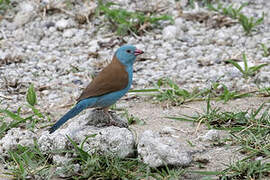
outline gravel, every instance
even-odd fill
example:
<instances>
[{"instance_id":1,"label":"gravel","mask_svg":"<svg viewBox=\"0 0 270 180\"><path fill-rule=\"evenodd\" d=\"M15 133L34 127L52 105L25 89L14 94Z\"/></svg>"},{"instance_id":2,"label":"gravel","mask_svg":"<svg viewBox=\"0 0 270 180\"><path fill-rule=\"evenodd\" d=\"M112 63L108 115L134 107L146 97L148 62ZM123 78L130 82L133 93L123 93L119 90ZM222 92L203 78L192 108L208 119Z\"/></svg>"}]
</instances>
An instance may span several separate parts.
<instances>
[{"instance_id":1,"label":"gravel","mask_svg":"<svg viewBox=\"0 0 270 180\"><path fill-rule=\"evenodd\" d=\"M256 88L256 82L260 82L261 87L269 85L268 76L269 66L262 68L260 72L247 83L243 79L240 72L230 64L224 62L228 59L236 59L242 61L242 52L246 53L249 65L256 65L269 62L269 57L263 57L263 53L259 43L264 43L269 46L270 36L269 28L270 22L269 14L265 14L264 22L248 37L239 23L234 23L227 27L214 28L211 19L201 23L195 20L188 20L180 14L192 15L200 13L213 14L198 4L193 10L186 1L181 1L179 10L179 2L170 1L159 3L159 8L165 7L164 12L170 14L174 19L174 24L164 23L141 36L135 37L131 35L120 38L113 33L103 17L98 17L88 14L89 23L81 24L75 18L79 8L85 4L73 0L74 8L69 8L66 4L54 1L45 1L40 4L31 0L23 2L17 1L18 5L7 12L0 24L1 28L0 35L1 48L0 53L0 95L11 98L2 102L2 106L6 107L12 103L11 107L16 108L23 102L26 90L29 84L33 83L36 88L46 87L44 91L39 91L40 103L43 107L51 106L55 103L67 103L67 97L75 99L89 81L91 76L99 71L112 57L114 52L124 40L128 44L132 44L144 50L145 54L141 57L146 60L136 62L135 68L133 88L151 87L159 78L168 77L176 81L183 88L190 90L195 87L203 88L209 87L211 82L225 76L219 80L231 89L244 91L248 89ZM270 1L250 1L250 5L243 8L242 12L249 17L259 18L263 12L268 12ZM147 4L139 1L119 1L121 6L133 11L139 8L146 10L156 8L157 0L153 0ZM91 2L93 6L85 5L84 14L92 13L95 2ZM235 7L246 1L234 1ZM17 80L17 86L9 86L7 86ZM60 11L52 11L56 7ZM9 59L10 63L4 63ZM18 58L22 60L17 62Z\"/></svg>"}]
</instances>

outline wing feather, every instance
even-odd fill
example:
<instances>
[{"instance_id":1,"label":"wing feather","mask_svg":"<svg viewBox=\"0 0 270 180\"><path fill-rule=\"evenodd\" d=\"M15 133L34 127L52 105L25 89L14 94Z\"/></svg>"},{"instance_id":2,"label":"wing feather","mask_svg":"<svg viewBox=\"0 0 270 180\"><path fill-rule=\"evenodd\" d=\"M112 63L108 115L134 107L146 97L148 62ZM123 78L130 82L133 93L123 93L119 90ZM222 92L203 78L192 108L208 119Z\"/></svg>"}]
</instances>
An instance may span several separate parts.
<instances>
[{"instance_id":1,"label":"wing feather","mask_svg":"<svg viewBox=\"0 0 270 180\"><path fill-rule=\"evenodd\" d=\"M128 74L126 70L124 65L114 56L112 62L100 72L84 90L80 96L77 100L78 102L84 99L92 97L99 96L112 92L118 91L127 87L128 83Z\"/></svg>"}]
</instances>

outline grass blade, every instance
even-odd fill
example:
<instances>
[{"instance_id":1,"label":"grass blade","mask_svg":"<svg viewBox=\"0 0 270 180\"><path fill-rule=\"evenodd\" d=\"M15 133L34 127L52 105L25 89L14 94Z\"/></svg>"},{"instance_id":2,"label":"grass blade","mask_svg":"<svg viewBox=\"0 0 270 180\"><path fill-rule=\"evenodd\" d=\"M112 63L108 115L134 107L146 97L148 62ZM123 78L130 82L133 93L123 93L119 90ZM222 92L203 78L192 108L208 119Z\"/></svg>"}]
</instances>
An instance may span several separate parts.
<instances>
[{"instance_id":1,"label":"grass blade","mask_svg":"<svg viewBox=\"0 0 270 180\"><path fill-rule=\"evenodd\" d=\"M33 84L31 84L28 89L26 97L27 102L32 106L34 106L37 102L36 94L34 88Z\"/></svg>"},{"instance_id":2,"label":"grass blade","mask_svg":"<svg viewBox=\"0 0 270 180\"><path fill-rule=\"evenodd\" d=\"M238 63L231 59L227 60L226 62L230 63L240 71L241 73L245 74L244 70L242 68Z\"/></svg>"}]
</instances>

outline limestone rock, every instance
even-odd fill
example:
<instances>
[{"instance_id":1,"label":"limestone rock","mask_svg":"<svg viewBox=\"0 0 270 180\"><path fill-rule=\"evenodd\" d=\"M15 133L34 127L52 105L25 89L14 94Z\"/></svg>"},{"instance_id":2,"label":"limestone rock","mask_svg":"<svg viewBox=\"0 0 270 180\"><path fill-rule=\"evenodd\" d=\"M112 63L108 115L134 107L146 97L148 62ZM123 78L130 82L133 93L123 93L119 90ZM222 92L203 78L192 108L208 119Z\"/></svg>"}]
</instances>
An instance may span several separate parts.
<instances>
[{"instance_id":1,"label":"limestone rock","mask_svg":"<svg viewBox=\"0 0 270 180\"><path fill-rule=\"evenodd\" d=\"M7 155L9 150L11 150L17 148L18 145L25 146L30 146L34 144L34 138L36 138L36 135L32 132L29 130L24 130L20 128L11 128L7 133L1 140L0 138L0 154L3 155Z\"/></svg>"},{"instance_id":2,"label":"limestone rock","mask_svg":"<svg viewBox=\"0 0 270 180\"><path fill-rule=\"evenodd\" d=\"M134 155L134 151L135 141L133 135L130 130L126 128L113 126L103 126L109 119L102 111L97 110L93 110L81 116L74 120L74 119L67 123L67 127L63 126L52 134L50 134L46 131L42 133L41 137L38 139L38 143L42 151L46 153L52 150L61 149L66 149L66 150L75 148L71 144L67 137L69 137L78 144L80 144L84 141L83 149L90 154L96 152L104 154L113 154L118 156L122 158L129 157ZM67 154L63 154L62 156L56 155L52 158L56 164L62 164L68 160ZM117 115L112 115L112 118L118 123ZM85 137L90 137L86 140L85 142Z\"/></svg>"},{"instance_id":3,"label":"limestone rock","mask_svg":"<svg viewBox=\"0 0 270 180\"><path fill-rule=\"evenodd\" d=\"M37 9L35 4L32 2L28 1L24 1L20 3L20 10L16 15L14 18L14 21L13 21L17 28L18 27L22 26L27 23L28 23L35 14L36 13L36 9Z\"/></svg>"},{"instance_id":4,"label":"limestone rock","mask_svg":"<svg viewBox=\"0 0 270 180\"><path fill-rule=\"evenodd\" d=\"M166 27L163 29L163 39L168 40L175 39L177 35L177 28L174 26L171 25Z\"/></svg>"},{"instance_id":5,"label":"limestone rock","mask_svg":"<svg viewBox=\"0 0 270 180\"><path fill-rule=\"evenodd\" d=\"M211 129L213 130L209 130L206 134L203 135L198 137L199 140L206 141L215 141L220 139L220 132L217 130Z\"/></svg>"},{"instance_id":6,"label":"limestone rock","mask_svg":"<svg viewBox=\"0 0 270 180\"><path fill-rule=\"evenodd\" d=\"M181 144L177 142L174 138L170 137L163 137L157 133L152 132L151 130L146 130L141 136L138 143L138 148L137 146L139 156L140 156L144 163L145 163L152 167L158 167L166 165L175 166L186 166L190 164L192 160L192 158L188 150Z\"/></svg>"}]
</instances>

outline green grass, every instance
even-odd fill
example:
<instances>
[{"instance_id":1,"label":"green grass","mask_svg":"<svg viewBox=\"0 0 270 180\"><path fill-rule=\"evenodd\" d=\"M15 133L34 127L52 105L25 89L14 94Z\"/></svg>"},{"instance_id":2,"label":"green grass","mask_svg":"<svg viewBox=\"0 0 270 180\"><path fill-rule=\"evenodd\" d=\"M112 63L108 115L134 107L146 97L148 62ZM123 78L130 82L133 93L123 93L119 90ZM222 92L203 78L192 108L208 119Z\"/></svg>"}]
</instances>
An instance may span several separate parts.
<instances>
[{"instance_id":1,"label":"green grass","mask_svg":"<svg viewBox=\"0 0 270 180\"><path fill-rule=\"evenodd\" d=\"M218 82L213 82L211 88L208 92L208 94L210 94L212 98L212 99L224 101L222 102L226 103L230 100L232 100L245 97L251 96L251 94L250 92L246 92L242 93L235 91L230 91L226 85ZM222 88L219 88L220 87Z\"/></svg>"},{"instance_id":2,"label":"green grass","mask_svg":"<svg viewBox=\"0 0 270 180\"><path fill-rule=\"evenodd\" d=\"M269 108L263 104L255 110L251 111L223 111L219 108L211 107L210 100L219 100L225 103L233 99L240 98L250 95L252 93L241 93L236 91L232 91L224 84L217 82L212 83L210 88L206 88L201 90L197 89L190 91L183 89L175 82L166 78L162 78L155 84L155 88L151 89L135 90L130 92L150 93L159 102L167 102L173 105L179 105L191 101L206 100L206 109L204 113L195 116L167 117L174 120L189 121L199 123L204 123L210 129L214 128L228 131L230 134L230 138L225 140L233 145L239 145L242 147L238 151L247 157L237 162L229 164L227 168L219 172L196 172L206 175L217 175L221 179L261 179L270 177L270 165L267 161L270 157L270 121ZM142 162L137 158L127 158L123 159L110 155L102 155L97 152L91 153L85 151L83 145L87 138L92 137L91 135L84 140L82 144L78 145L72 139L68 137L73 148L70 150L64 150L60 152L51 152L49 155L41 152L36 142L33 146L24 146L18 145L17 148L8 152L9 157L0 159L7 167L7 174L13 176L14 179L34 179L38 177L45 177L49 179L62 173L70 174L69 179L149 179L153 178L158 179L177 179L185 174L186 170L179 168L171 168L165 167L158 169L151 168ZM172 17L165 15L146 14L139 12L130 12L121 8L116 4L99 1L97 13L105 16L112 28L120 35L134 34L139 35L152 28L157 25L161 21L172 21ZM33 85L30 85L26 95L26 100L27 104L14 111L7 109L0 109L0 138L2 138L10 128L21 127L32 129L37 128L38 123L45 121L47 117L37 109L37 99L35 90ZM262 23L264 19L264 15L257 19L247 17L240 12L247 4L243 4L237 8L232 5L225 7L221 4L216 7L212 6L211 1L204 1L208 8L219 12L234 19L238 19L247 35L254 31L255 27ZM243 54L244 69L238 63L231 59L227 61L240 71L244 78L252 77L258 73L260 69L268 64L261 64L256 66L248 67L247 59L245 54ZM66 151L73 155L71 160L65 166L61 172L55 171L56 166L52 162L51 154L64 153ZM130 114L125 110L123 114L128 120L129 124L139 124L143 125L145 122ZM270 87L264 87L255 92L266 96L270 96ZM7 8L10 2L9 0L0 0L0 13ZM261 44L264 58L269 56L269 49L263 44ZM26 115L22 115L22 108L32 111ZM74 164L80 164L80 171L74 171ZM73 72L79 71L76 67L71 67ZM194 4L194 0L190 0L190 4ZM7 117L12 121L5 121Z\"/></svg>"},{"instance_id":3,"label":"green grass","mask_svg":"<svg viewBox=\"0 0 270 180\"><path fill-rule=\"evenodd\" d=\"M270 163L262 162L259 160L248 160L246 161L238 161L234 163L229 165L228 168L223 171L223 175L219 178L222 180L237 179L263 179L270 176Z\"/></svg>"},{"instance_id":4,"label":"green grass","mask_svg":"<svg viewBox=\"0 0 270 180\"><path fill-rule=\"evenodd\" d=\"M143 172L148 171L149 174L150 172L149 167L148 169L146 165L140 164L137 160L131 159L121 159L117 157L115 157L111 155L100 155L96 153L91 154L85 151L84 150L82 146L78 146L72 139L68 137L69 140L72 144L74 148L76 157L72 160L71 164L79 163L81 167L81 169L79 172L80 176L75 175L71 178L74 179L119 179L123 178L132 179L136 177L137 176L136 172L141 171Z\"/></svg>"},{"instance_id":5,"label":"green grass","mask_svg":"<svg viewBox=\"0 0 270 180\"><path fill-rule=\"evenodd\" d=\"M254 17L251 17L249 18L243 14L240 14L238 20L242 26L246 34L249 35L253 30L254 32L255 27L263 23L264 19L264 12L261 17L257 19L254 19Z\"/></svg>"},{"instance_id":6,"label":"green grass","mask_svg":"<svg viewBox=\"0 0 270 180\"><path fill-rule=\"evenodd\" d=\"M173 21L171 16L165 15L156 15L152 13L148 14L145 14L141 12L134 12L128 11L119 7L120 6L115 3L111 2L104 3L103 0L99 0L98 3L97 13L95 14L101 15L99 14L104 14L104 15L110 24L112 30L117 32L117 34L122 36L130 34L137 35L139 35L143 33L147 30L152 28L155 25L159 25L157 24L161 21L168 21L172 22Z\"/></svg>"},{"instance_id":7,"label":"green grass","mask_svg":"<svg viewBox=\"0 0 270 180\"><path fill-rule=\"evenodd\" d=\"M96 136L92 134L88 137L79 145L70 138L68 138L73 148L46 153L41 152L36 142L33 146L24 146L18 145L16 149L9 151L7 158L2 158L3 163L5 163L7 168L6 174L10 175L16 179L26 179L46 176L47 179L64 174L68 175L68 179L146 179L150 178L161 179L176 179L183 176L186 172L193 173L198 173L207 177L211 175L217 176L221 179L259 179L266 178L270 176L269 172L270 164L264 161L270 158L270 122L269 107L265 108L264 104L252 111L243 111L235 112L225 111L211 106L210 99L217 99L222 100L225 102L229 99L236 98L234 93L229 91L227 87L220 83L216 82L211 85L211 88L203 91L197 91L193 94L189 93L183 93L177 84L168 79L163 79L157 82L157 88L149 92L166 93L156 96L162 99L177 101L175 99L184 95L186 99L202 97L202 99L206 99L206 109L204 113L193 116L167 117L171 119L201 123L205 123L210 130L212 128L225 130L229 132L231 136L225 140L221 140L221 145L223 141L232 145L240 144L241 148L237 150L247 157L239 161L229 164L227 168L222 171L215 172L201 171L190 171L180 168L171 168L165 167L157 169L151 168L142 162L137 158L128 158L122 159L111 154L90 153L84 150L84 144L88 138ZM51 154L62 154L68 153L71 160L65 164L63 168L56 170L56 166L52 161ZM8 128L17 127L18 123L26 123L29 119L21 117L20 110L16 113L6 110L1 111L13 119L15 124ZM37 98L32 84L27 91L26 99L28 104L27 107L34 107L37 103ZM123 115L129 119L129 123L141 123L138 118L131 115L125 110ZM222 93L218 92L218 86L222 86ZM80 168L76 171L74 170L77 163ZM146 92L142 90L136 90L140 92ZM253 160L259 158L262 160ZM37 114L33 113L33 116ZM263 89L268 90L268 88ZM229 98L224 97L229 96Z\"/></svg>"},{"instance_id":8,"label":"green grass","mask_svg":"<svg viewBox=\"0 0 270 180\"><path fill-rule=\"evenodd\" d=\"M270 48L268 47L263 43L260 44L263 51L263 55L264 57L268 57L270 54Z\"/></svg>"},{"instance_id":9,"label":"green grass","mask_svg":"<svg viewBox=\"0 0 270 180\"><path fill-rule=\"evenodd\" d=\"M241 11L244 7L248 5L248 3L242 3L240 7L233 7L236 5L232 4L231 4L225 7L223 4L219 3L215 6L211 3L207 3L206 5L209 10L212 10L220 13L226 16L228 16L234 19L238 19L241 13Z\"/></svg>"},{"instance_id":10,"label":"green grass","mask_svg":"<svg viewBox=\"0 0 270 180\"><path fill-rule=\"evenodd\" d=\"M154 97L156 101L163 102L167 102L174 106L175 106L188 102L197 100L201 100L201 97L205 94L207 94L208 89L207 89L200 91L196 89L191 92L188 91L184 89L181 89L177 83L168 78L160 78L155 85L155 88L149 89L130 90L129 92L136 93L139 95L141 94L150 96Z\"/></svg>"},{"instance_id":11,"label":"green grass","mask_svg":"<svg viewBox=\"0 0 270 180\"><path fill-rule=\"evenodd\" d=\"M270 87L262 87L264 88L260 88L259 91L260 95L264 97L269 97L270 95Z\"/></svg>"},{"instance_id":12,"label":"green grass","mask_svg":"<svg viewBox=\"0 0 270 180\"><path fill-rule=\"evenodd\" d=\"M195 90L192 92L188 92L187 90L183 89L180 88L176 83L171 80L167 78L158 80L156 85L159 93L156 95L156 99L159 101L168 101L172 102L173 105L179 105L187 101L191 101L196 98L200 96L206 92L200 92L196 90Z\"/></svg>"},{"instance_id":13,"label":"green grass","mask_svg":"<svg viewBox=\"0 0 270 180\"><path fill-rule=\"evenodd\" d=\"M263 108L265 105L263 104L255 110L250 111L238 111L240 112L223 111L219 108L215 108L211 107L210 100L210 95L209 95L206 102L206 112L192 116L183 115L179 117L168 117L166 118L183 121L196 122L200 124L204 122L209 129L216 129L225 130L229 132L232 137L223 141L231 142L231 145L235 145L237 144L241 146L238 151L247 157L228 166L229 167L220 173L220 179L260 179L270 177L270 163L265 162L257 160L255 162L254 159L259 158L263 160L269 160L270 156L270 116L269 111L270 107Z\"/></svg>"},{"instance_id":14,"label":"green grass","mask_svg":"<svg viewBox=\"0 0 270 180\"><path fill-rule=\"evenodd\" d=\"M24 146L18 145L17 148L9 151L8 157L2 158L1 163L5 164L7 168L6 172L4 174L12 176L15 179L35 179L39 177L46 179L51 179L60 175L61 174L65 174L68 179L144 179L153 178L162 180L163 179L174 179L179 177L185 173L185 169L178 168L170 169L172 168L165 167L157 169L155 168L151 168L147 165L143 163L137 158L127 158L123 159L111 154L100 154L97 152L90 153L85 151L83 147L85 140L96 135L90 135L79 145L69 137L68 138L73 148L69 150L58 150L45 154L41 152L37 143L32 146ZM63 155L64 153L68 153L71 160L64 164L61 169L56 169L57 165L54 165L52 161L52 154L59 154ZM79 164L80 168L76 171L74 167L75 164Z\"/></svg>"},{"instance_id":15,"label":"green grass","mask_svg":"<svg viewBox=\"0 0 270 180\"><path fill-rule=\"evenodd\" d=\"M108 155L100 154L97 152L91 153L84 151L83 145L86 140L84 140L82 144L78 145L69 137L68 138L73 146L72 152L74 155L73 159L66 165L66 170L65 174L73 174L70 179L146 179L151 177L158 179L164 179L175 178L181 176L184 172L184 170L180 168L178 169L170 169L167 167L159 169L150 168L150 167L143 163L137 158L128 158L122 159L113 155L107 154ZM79 163L81 167L79 171L75 173L71 167L73 165Z\"/></svg>"},{"instance_id":16,"label":"green grass","mask_svg":"<svg viewBox=\"0 0 270 180\"><path fill-rule=\"evenodd\" d=\"M46 155L41 152L35 140L35 145L31 147L18 145L16 149L15 150L11 150L8 152L9 156L5 161L8 171L4 174L10 175L16 179L35 179L36 176L44 177L45 176L49 179L50 179L49 172L50 168L50 164L48 162L50 158Z\"/></svg>"},{"instance_id":17,"label":"green grass","mask_svg":"<svg viewBox=\"0 0 270 180\"><path fill-rule=\"evenodd\" d=\"M245 68L243 68L235 61L231 59L227 60L227 62L231 64L241 72L243 77L246 79L247 78L253 76L263 67L268 65L268 63L266 63L254 66L248 67L247 58L244 52L242 56L243 57L244 67Z\"/></svg>"},{"instance_id":18,"label":"green grass","mask_svg":"<svg viewBox=\"0 0 270 180\"><path fill-rule=\"evenodd\" d=\"M24 106L18 108L16 112L6 109L1 109L0 107L0 138L1 138L5 135L7 131L13 128L21 126L32 129L36 128L37 123L41 122L42 121L47 121L51 119L47 116L43 115L35 106L37 103L37 99L35 91L33 85L30 85L27 92L26 97L27 104ZM21 114L22 108L26 107L28 111L30 108L31 112L31 113L25 116ZM11 121L6 121L5 119L10 117Z\"/></svg>"},{"instance_id":19,"label":"green grass","mask_svg":"<svg viewBox=\"0 0 270 180\"><path fill-rule=\"evenodd\" d=\"M251 33L251 32L255 31L256 27L264 22L264 14L263 12L262 16L256 19L253 17L248 17L242 13L241 12L244 7L248 6L248 3L242 3L241 6L237 7L236 8L234 4L231 4L226 6L218 1L219 2L213 2L205 0L203 4L210 10L213 11L217 12L224 15L232 18L233 19L237 19L238 21L238 23L240 23L246 35L250 35Z\"/></svg>"},{"instance_id":20,"label":"green grass","mask_svg":"<svg viewBox=\"0 0 270 180\"><path fill-rule=\"evenodd\" d=\"M129 125L133 124L144 125L145 123L146 122L142 120L135 116L131 114L129 114L129 113L125 108L124 111L122 114L123 117L127 118L128 122Z\"/></svg>"},{"instance_id":21,"label":"green grass","mask_svg":"<svg viewBox=\"0 0 270 180\"><path fill-rule=\"evenodd\" d=\"M9 7L10 1L11 0L0 0L0 14L4 14Z\"/></svg>"},{"instance_id":22,"label":"green grass","mask_svg":"<svg viewBox=\"0 0 270 180\"><path fill-rule=\"evenodd\" d=\"M189 92L180 88L178 84L167 78L163 78L158 81L155 89L137 90L133 90L133 92L154 93L154 97L159 101L166 101L178 104L195 100L206 100L206 109L204 113L193 116L168 117L168 118L177 120L195 122L200 124L203 123L210 129L214 128L228 131L231 137L220 141L221 144L234 145L240 145L239 152L243 154L245 158L239 161L229 164L227 168L222 171L215 172L199 171L194 172L190 171L189 173L198 173L207 177L211 175L215 175L222 179L256 179L269 178L270 165L266 160L270 158L270 118L269 111L270 107L265 107L265 103L253 111L225 111L211 106L210 100L221 100L225 103L231 99L240 98L250 93L240 93L233 91L229 91L225 85L217 81L212 83L210 88ZM161 179L176 179L183 176L187 171L186 169L165 167L157 169L151 168L142 162L137 158L127 158L123 159L109 154L105 155L97 152L93 153L86 152L84 149L84 144L88 138L96 136L91 134L79 145L68 137L73 148L66 150L62 150L46 153L41 152L36 142L33 146L23 146L19 145L14 149L8 152L9 156L1 159L7 168L6 174L11 176L15 179L28 179L45 176L48 179L61 174L67 174L69 179L146 179L150 178ZM36 108L37 100L36 93L33 85L30 85L26 95L27 107L32 111L31 114L25 117L21 115L21 107L15 112L5 109L0 110L1 115L0 119L2 123L0 127L0 137L1 139L10 128L21 126L32 129L45 118ZM62 154L67 153L71 159L62 169L56 169L56 165L52 161L52 154ZM145 124L140 119L129 114L125 109L123 115L127 118L130 124ZM269 88L262 88L260 93L269 96ZM9 123L3 123L6 116L13 120ZM76 163L80 167L78 171L74 171Z\"/></svg>"},{"instance_id":23,"label":"green grass","mask_svg":"<svg viewBox=\"0 0 270 180\"><path fill-rule=\"evenodd\" d=\"M156 101L161 102L165 102L169 104L174 106L178 106L184 103L190 102L193 101L203 101L210 93L211 99L223 101L225 103L226 103L230 100L251 96L251 92L243 92L243 93L235 91L230 91L226 85L218 82L220 79L212 83L210 88L205 88L200 90L196 88L192 91L188 91L184 89L180 88L180 86L169 78L162 78L158 80L156 84L155 83L156 88L148 89L131 90L128 92L137 93L137 95L145 95L152 96ZM252 92L253 93L256 91Z\"/></svg>"},{"instance_id":24,"label":"green grass","mask_svg":"<svg viewBox=\"0 0 270 180\"><path fill-rule=\"evenodd\" d=\"M71 138L67 137L74 147L75 153L78 156L73 159L73 163L79 163L81 166L80 177L76 176L73 176L73 179L132 179L140 179L152 177L160 179L171 177L178 177L185 172L181 169L176 170L176 169L171 170L167 168L166 169L162 168L161 170L156 169L152 169L138 159L136 158L128 158L122 159L113 155L101 155L96 152L96 153L91 154L83 150L83 143L79 147Z\"/></svg>"}]
</instances>

